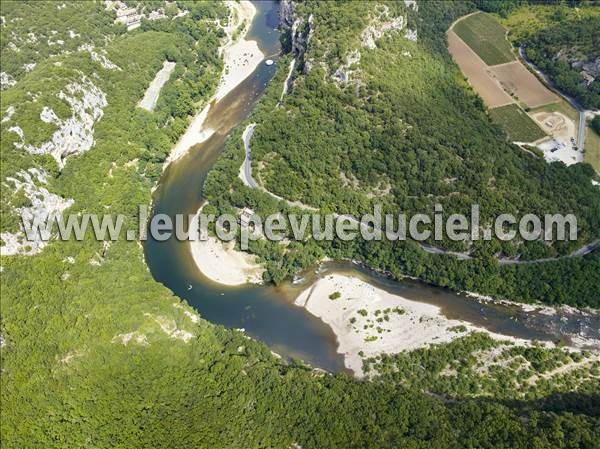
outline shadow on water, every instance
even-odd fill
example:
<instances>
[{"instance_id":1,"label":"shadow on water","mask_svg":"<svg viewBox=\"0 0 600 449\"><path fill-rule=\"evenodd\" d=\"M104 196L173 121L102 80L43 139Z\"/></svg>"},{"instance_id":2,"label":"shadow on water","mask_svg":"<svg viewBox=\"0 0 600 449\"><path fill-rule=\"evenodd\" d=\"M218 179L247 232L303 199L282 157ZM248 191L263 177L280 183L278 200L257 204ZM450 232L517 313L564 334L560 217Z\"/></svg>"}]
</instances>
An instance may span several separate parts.
<instances>
[{"instance_id":1,"label":"shadow on water","mask_svg":"<svg viewBox=\"0 0 600 449\"><path fill-rule=\"evenodd\" d=\"M431 287L419 282L395 282L369 270L347 263L328 263L321 266L317 275L313 271L304 274L304 282L294 285L290 283L280 286L247 286L239 288L230 288L213 283L199 272L194 263L187 243L171 239L161 242L150 239L145 244L146 261L154 277L195 308L206 320L232 328L244 328L248 334L267 343L273 350L287 357L299 357L316 366L335 372L344 371L342 356L336 353L336 339L330 328L304 310L292 304L294 297L318 277L334 272L345 273L360 277L381 288L408 298L440 306L446 316L465 320L497 332L524 338L554 339L556 328L547 328L548 319L528 321L521 311L507 307L480 303L440 288ZM268 66L262 62L255 72L210 109L206 122L215 132L208 140L191 148L187 154L166 169L153 196L153 213L167 214L173 218L176 214L195 214L202 201L202 187L207 174L222 151L229 132L249 115L274 73L277 65ZM279 34L275 29L278 23L278 3L269 1L256 2L257 14L247 38L256 39L265 55L277 61L279 49ZM574 318L566 327L581 326L581 322Z\"/></svg>"}]
</instances>

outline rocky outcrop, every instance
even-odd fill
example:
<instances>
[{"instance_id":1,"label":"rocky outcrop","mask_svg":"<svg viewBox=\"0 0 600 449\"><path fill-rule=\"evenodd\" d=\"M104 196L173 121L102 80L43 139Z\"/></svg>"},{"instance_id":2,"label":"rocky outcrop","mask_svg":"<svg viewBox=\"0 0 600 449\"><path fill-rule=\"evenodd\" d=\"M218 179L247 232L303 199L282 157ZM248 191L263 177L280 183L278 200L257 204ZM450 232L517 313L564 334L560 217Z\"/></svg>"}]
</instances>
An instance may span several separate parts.
<instances>
[{"instance_id":1,"label":"rocky outcrop","mask_svg":"<svg viewBox=\"0 0 600 449\"><path fill-rule=\"evenodd\" d=\"M7 108L3 117L1 121L1 123L4 123L10 121L15 112L15 108L12 105Z\"/></svg>"},{"instance_id":2,"label":"rocky outcrop","mask_svg":"<svg viewBox=\"0 0 600 449\"><path fill-rule=\"evenodd\" d=\"M25 142L25 136L22 129L16 125L8 130L16 133L21 141L14 143L15 147L26 151L32 154L50 154L57 162L60 169L64 167L68 155L81 154L89 150L94 144L93 129L96 122L100 120L103 115L103 108L107 105L106 96L103 91L96 87L88 77L82 74L79 82L73 82L65 86L65 91L58 92L57 96L69 104L73 115L66 120L62 120L49 108L44 108L39 116L42 121L55 124L58 128L54 133L51 139L38 147Z\"/></svg>"},{"instance_id":3,"label":"rocky outcrop","mask_svg":"<svg viewBox=\"0 0 600 449\"><path fill-rule=\"evenodd\" d=\"M40 185L47 185L47 174L42 170L32 168L26 171L19 171L15 177L7 177L3 187L9 189L14 188L13 192L22 192L27 198L30 204L26 206L16 208L16 212L20 214L23 220L30 225L35 220L42 222L49 217L60 214L75 202L71 199L66 199L50 192ZM30 236L28 241L23 228L19 231L14 233L6 232L0 234L3 244L0 248L0 255L13 255L17 254L32 255L39 253L48 243L51 236L50 228Z\"/></svg>"},{"instance_id":4,"label":"rocky outcrop","mask_svg":"<svg viewBox=\"0 0 600 449\"><path fill-rule=\"evenodd\" d=\"M294 5L292 0L282 0L280 4L280 26L285 29L290 29L295 21L294 11L295 13Z\"/></svg>"},{"instance_id":5,"label":"rocky outcrop","mask_svg":"<svg viewBox=\"0 0 600 449\"><path fill-rule=\"evenodd\" d=\"M384 4L383 11L379 16L372 20L362 33L361 37L362 45L369 49L376 49L376 41L380 39L387 32L398 30L402 30L406 24L406 20L404 16L400 16L392 19L389 18L389 8Z\"/></svg>"},{"instance_id":6,"label":"rocky outcrop","mask_svg":"<svg viewBox=\"0 0 600 449\"><path fill-rule=\"evenodd\" d=\"M4 90L15 85L16 84L16 80L9 74L5 72L0 72L0 90Z\"/></svg>"},{"instance_id":7,"label":"rocky outcrop","mask_svg":"<svg viewBox=\"0 0 600 449\"><path fill-rule=\"evenodd\" d=\"M405 5L407 8L411 8L415 11L418 11L418 5L416 0L404 0Z\"/></svg>"},{"instance_id":8,"label":"rocky outcrop","mask_svg":"<svg viewBox=\"0 0 600 449\"><path fill-rule=\"evenodd\" d=\"M406 29L405 34L405 38L414 42L416 42L418 39L417 30L415 29Z\"/></svg>"},{"instance_id":9,"label":"rocky outcrop","mask_svg":"<svg viewBox=\"0 0 600 449\"><path fill-rule=\"evenodd\" d=\"M356 66L360 62L361 54L358 50L354 50L346 56L346 60L344 64L337 68L332 77L335 82L339 84L347 84L351 82L351 75L358 70L356 70Z\"/></svg>"},{"instance_id":10,"label":"rocky outcrop","mask_svg":"<svg viewBox=\"0 0 600 449\"><path fill-rule=\"evenodd\" d=\"M289 33L290 39L291 51L298 61L302 63L303 69L303 73L308 73L313 65L311 61L305 60L304 56L307 50L310 41L314 32L314 16L311 14L307 19L300 17L296 17L296 14L293 2L290 0L282 0L280 10L280 25L283 30Z\"/></svg>"},{"instance_id":11,"label":"rocky outcrop","mask_svg":"<svg viewBox=\"0 0 600 449\"><path fill-rule=\"evenodd\" d=\"M85 51L89 52L91 57L92 61L99 63L104 69L111 70L116 70L121 71L122 69L112 62L104 55L94 51L94 47L90 44L84 44L79 47L77 51Z\"/></svg>"},{"instance_id":12,"label":"rocky outcrop","mask_svg":"<svg viewBox=\"0 0 600 449\"><path fill-rule=\"evenodd\" d=\"M314 18L312 13L306 21L302 18L297 18L293 23L290 29L292 53L297 56L302 56L306 51L311 37L314 31L313 24L314 26Z\"/></svg>"},{"instance_id":13,"label":"rocky outcrop","mask_svg":"<svg viewBox=\"0 0 600 449\"><path fill-rule=\"evenodd\" d=\"M582 71L581 73L584 79L585 84L588 86L593 82L600 77L600 56L593 61L582 64Z\"/></svg>"}]
</instances>

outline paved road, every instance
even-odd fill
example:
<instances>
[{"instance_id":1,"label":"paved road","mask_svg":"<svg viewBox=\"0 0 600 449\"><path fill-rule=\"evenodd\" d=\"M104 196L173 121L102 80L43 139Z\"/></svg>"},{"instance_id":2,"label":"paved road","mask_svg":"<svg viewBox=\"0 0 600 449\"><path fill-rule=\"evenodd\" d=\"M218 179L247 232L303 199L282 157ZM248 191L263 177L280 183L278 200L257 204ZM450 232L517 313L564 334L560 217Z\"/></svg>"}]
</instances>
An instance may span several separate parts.
<instances>
[{"instance_id":1,"label":"paved road","mask_svg":"<svg viewBox=\"0 0 600 449\"><path fill-rule=\"evenodd\" d=\"M242 138L244 143L245 151L245 158L242 167L240 171L240 177L245 185L251 188L258 188L258 185L252 176L251 156L251 152L250 141L252 137L256 124L254 123L247 126L242 134Z\"/></svg>"},{"instance_id":2,"label":"paved road","mask_svg":"<svg viewBox=\"0 0 600 449\"><path fill-rule=\"evenodd\" d=\"M578 136L577 143L579 150L583 151L584 149L585 141L586 119L585 111L579 111L579 123Z\"/></svg>"},{"instance_id":3,"label":"paved road","mask_svg":"<svg viewBox=\"0 0 600 449\"><path fill-rule=\"evenodd\" d=\"M275 199L286 202L289 206L311 211L317 213L318 209L304 204L300 202L287 200L267 190L256 182L252 176L251 155L251 148L250 143L256 124L254 123L247 126L242 135L245 151L245 158L240 170L240 177L245 185L251 188L257 188L263 191ZM590 253L600 247L600 239L593 242L567 255L556 258L548 258L532 260L497 259L499 263L504 265L515 264L534 264L555 261L561 259L576 257L580 257ZM460 260L467 260L474 258L469 252L458 252L444 249L420 242L415 241L427 253L453 256ZM361 223L358 219L351 215L334 213L334 218L345 218L350 222L357 224L359 228L365 227L371 229L368 225Z\"/></svg>"},{"instance_id":4,"label":"paved road","mask_svg":"<svg viewBox=\"0 0 600 449\"><path fill-rule=\"evenodd\" d=\"M552 80L527 58L523 45L519 49L519 53L522 59L541 79L547 86L559 94L573 106L579 112L579 123L577 139L577 146L580 150L584 150L585 140L585 131L586 125L585 108L573 97L565 93L556 87Z\"/></svg>"}]
</instances>

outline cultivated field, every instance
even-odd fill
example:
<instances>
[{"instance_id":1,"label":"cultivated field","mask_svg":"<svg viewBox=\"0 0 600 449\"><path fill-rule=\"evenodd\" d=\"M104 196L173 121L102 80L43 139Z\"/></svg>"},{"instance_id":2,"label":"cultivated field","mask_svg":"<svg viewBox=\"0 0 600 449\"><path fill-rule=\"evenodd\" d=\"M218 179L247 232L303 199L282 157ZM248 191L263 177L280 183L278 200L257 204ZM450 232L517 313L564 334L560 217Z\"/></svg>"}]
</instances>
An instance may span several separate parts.
<instances>
[{"instance_id":1,"label":"cultivated field","mask_svg":"<svg viewBox=\"0 0 600 449\"><path fill-rule=\"evenodd\" d=\"M505 29L490 15L483 13L475 13L460 20L447 32L448 48L454 59L471 85L481 97L489 110L490 117L504 129L510 141L533 143L549 135L554 138L547 144L549 155L556 159L566 151L565 160L572 164L573 155L570 151L572 144L571 139L575 126L569 115L554 112L561 107L561 98L544 86L520 61L516 60L505 34ZM536 108L537 114L525 112L520 105L530 108Z\"/></svg>"},{"instance_id":2,"label":"cultivated field","mask_svg":"<svg viewBox=\"0 0 600 449\"><path fill-rule=\"evenodd\" d=\"M489 71L500 83L505 91L530 108L538 107L550 103L557 102L561 99L545 86L528 70L523 65L520 61L515 61L510 63L489 67Z\"/></svg>"},{"instance_id":3,"label":"cultivated field","mask_svg":"<svg viewBox=\"0 0 600 449\"><path fill-rule=\"evenodd\" d=\"M506 37L506 29L495 20L492 16L481 12L469 16L464 19L460 20L454 25L453 29L460 38L488 65L493 65L505 63L515 60L515 56L512 52L511 46Z\"/></svg>"},{"instance_id":4,"label":"cultivated field","mask_svg":"<svg viewBox=\"0 0 600 449\"><path fill-rule=\"evenodd\" d=\"M493 108L513 103L513 99L505 92L496 81L491 78L487 72L487 66L481 58L455 34L453 30L449 30L447 34L449 50L458 66L466 77L471 85L481 97L488 108Z\"/></svg>"},{"instance_id":5,"label":"cultivated field","mask_svg":"<svg viewBox=\"0 0 600 449\"><path fill-rule=\"evenodd\" d=\"M545 132L515 103L489 110L490 116L494 122L498 123L507 133L510 141L523 142L531 143L547 136Z\"/></svg>"}]
</instances>

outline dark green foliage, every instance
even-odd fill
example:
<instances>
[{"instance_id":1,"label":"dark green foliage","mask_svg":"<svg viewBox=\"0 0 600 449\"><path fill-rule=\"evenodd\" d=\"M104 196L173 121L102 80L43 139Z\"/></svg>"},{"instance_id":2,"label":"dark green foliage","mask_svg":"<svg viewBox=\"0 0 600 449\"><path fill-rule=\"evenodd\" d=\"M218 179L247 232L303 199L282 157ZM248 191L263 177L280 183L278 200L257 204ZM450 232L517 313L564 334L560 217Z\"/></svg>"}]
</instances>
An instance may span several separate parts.
<instances>
[{"instance_id":1,"label":"dark green foliage","mask_svg":"<svg viewBox=\"0 0 600 449\"><path fill-rule=\"evenodd\" d=\"M195 324L187 314L194 312L150 276L137 242L115 242L108 248L91 239L80 242L53 242L36 257L2 257L0 332L2 336L0 433L3 448L196 448L290 448L295 444L307 449L340 448L428 448L501 447L522 448L591 447L600 439L598 418L586 408L598 400L592 395L577 399L578 409L565 399L548 397L542 402L502 403L494 399L470 398L454 402L434 397L427 392L386 382L361 382L347 376L322 374L299 364L286 365L271 355L270 349L238 332L214 326L200 318ZM189 99L206 100L215 88L220 68L215 56L218 42L216 29L204 27L197 17L179 29L143 29L116 39L107 45L108 56L124 70L108 73L82 55L61 56L62 68L53 65L54 59L42 63L14 87L2 93L2 103L18 106L15 116L23 126L35 127L39 113L25 95L29 87L46 92L40 101L50 100L78 70L89 75L97 71L96 83L107 95L108 106L95 128L95 146L82 156L70 158L59 177L54 160L14 150L11 135L2 128L2 175L33 166L44 166L52 178L49 189L75 199L74 212L104 212L107 205L136 222L137 205L150 203L150 191L164 158L188 122L179 113L189 107ZM166 56L188 69L175 74L164 89L172 89L153 114L135 107ZM215 193L220 176L230 183L225 167L239 168L239 155L234 150L225 153L210 186ZM324 248L311 244L297 247L293 268L324 256ZM259 192L237 190L232 200L254 202L262 208L276 207ZM270 91L257 112L272 110L280 92ZM188 344L168 333L170 326L193 335ZM184 51L194 38L203 48ZM229 196L214 202L217 207L226 207ZM240 129L232 137L231 149L239 138ZM138 158L138 164L125 164ZM92 259L102 262L91 266Z\"/></svg>"},{"instance_id":2,"label":"dark green foliage","mask_svg":"<svg viewBox=\"0 0 600 449\"><path fill-rule=\"evenodd\" d=\"M600 115L596 115L592 121L591 120L592 127L597 134L600 135Z\"/></svg>"},{"instance_id":3,"label":"dark green foliage","mask_svg":"<svg viewBox=\"0 0 600 449\"><path fill-rule=\"evenodd\" d=\"M314 37L316 43L304 57L313 60L313 69L307 74L296 73L292 91L280 107L275 108L285 70L281 70L251 120L258 123L252 141L254 176L272 193L319 208L323 212L351 213L360 216L380 203L387 213L431 213L436 202L442 204L445 215L454 212L470 215L470 204L480 204L484 222L503 213L523 214L576 213L579 230L577 242L526 242L475 241L470 249L475 260L461 261L452 256L430 255L411 242L318 242L314 240L293 243L286 251L277 243L261 241L250 245L250 250L260 256L267 268L266 280L277 283L326 255L332 258L356 259L399 278L407 273L434 284L513 300L598 306L600 286L597 282L599 254L532 265L502 265L495 259L500 256L534 259L566 255L600 236L600 195L591 182L595 175L591 166L580 164L568 167L558 163L550 164L506 142L505 133L490 121L479 98L470 93L444 48L444 32L456 16L469 10L463 3L423 3L419 10L419 44L405 40L400 33L390 33L379 40L375 51L362 50L359 68L354 75L358 85L339 86L329 78L365 25L368 3L354 2L349 6L334 2L305 5L305 13L320 19ZM244 188L237 177L244 153L239 130L231 135L227 148L206 181L204 194L219 212L230 212L232 207L250 207L263 216L276 212L300 213L257 189ZM470 248L464 243L448 241L430 243L462 252ZM324 67L316 65L320 54L324 59ZM340 21L352 25L340 28ZM412 57L401 56L407 50Z\"/></svg>"},{"instance_id":4,"label":"dark green foliage","mask_svg":"<svg viewBox=\"0 0 600 449\"><path fill-rule=\"evenodd\" d=\"M600 109L600 82L597 78L588 85L583 78L581 64L588 62L593 62L600 54L600 14L580 20L566 21L560 21L521 42L526 48L527 57L543 71L548 74L559 89L575 97L586 109Z\"/></svg>"}]
</instances>

